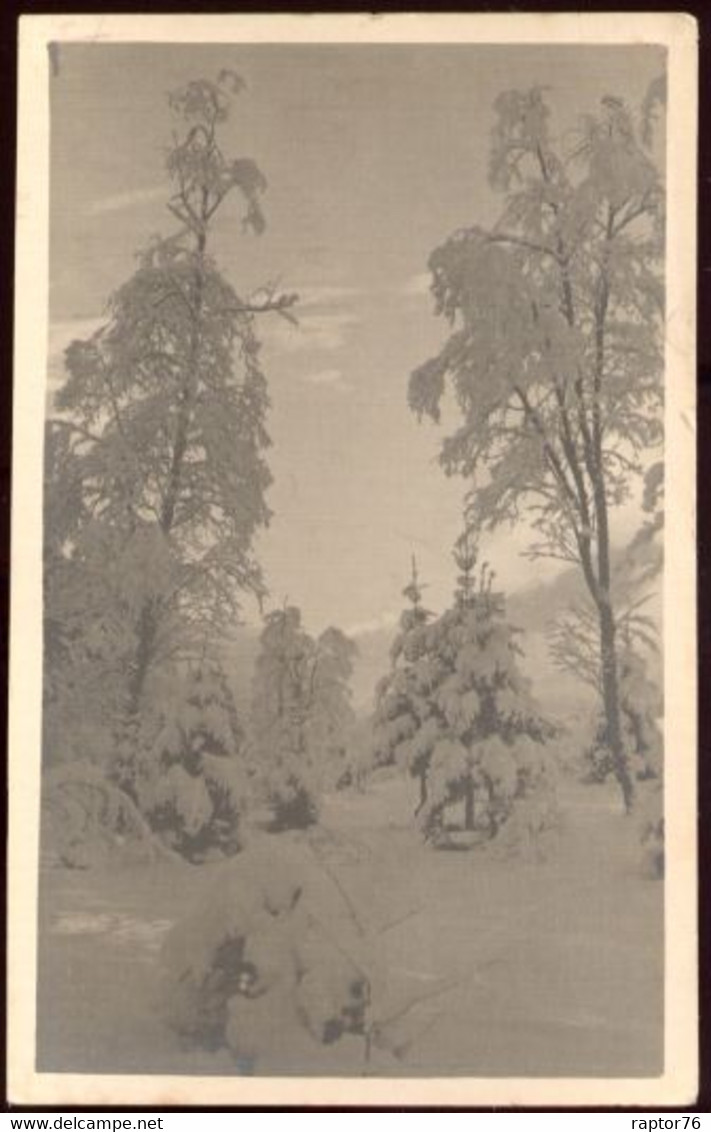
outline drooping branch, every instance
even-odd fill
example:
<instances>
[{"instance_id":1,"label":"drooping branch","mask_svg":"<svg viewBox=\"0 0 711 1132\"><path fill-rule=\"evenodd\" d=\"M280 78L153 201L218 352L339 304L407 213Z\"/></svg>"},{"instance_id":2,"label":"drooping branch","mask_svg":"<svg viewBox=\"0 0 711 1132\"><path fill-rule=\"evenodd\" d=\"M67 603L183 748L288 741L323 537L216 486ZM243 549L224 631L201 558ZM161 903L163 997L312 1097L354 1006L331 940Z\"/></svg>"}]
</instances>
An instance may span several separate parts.
<instances>
[{"instance_id":1,"label":"drooping branch","mask_svg":"<svg viewBox=\"0 0 711 1132\"><path fill-rule=\"evenodd\" d=\"M276 313L288 318L293 324L297 324L297 319L291 314L291 310L298 301L299 297L296 293L281 294L273 299L266 300L262 303L250 302L241 302L235 306L223 308L222 313L238 315Z\"/></svg>"}]
</instances>

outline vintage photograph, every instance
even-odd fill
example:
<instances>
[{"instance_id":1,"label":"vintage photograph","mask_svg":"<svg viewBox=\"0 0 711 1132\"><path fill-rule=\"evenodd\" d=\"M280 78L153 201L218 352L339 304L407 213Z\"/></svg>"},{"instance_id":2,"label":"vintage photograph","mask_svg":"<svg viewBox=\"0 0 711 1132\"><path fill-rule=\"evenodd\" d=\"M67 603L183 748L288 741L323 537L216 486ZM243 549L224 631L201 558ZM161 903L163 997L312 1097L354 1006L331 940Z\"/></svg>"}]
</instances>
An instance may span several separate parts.
<instances>
[{"instance_id":1,"label":"vintage photograph","mask_svg":"<svg viewBox=\"0 0 711 1132\"><path fill-rule=\"evenodd\" d=\"M683 627L692 596L667 575L670 447L665 422L671 364L693 414L693 372L669 350L669 106L682 94L670 82L668 19L659 38L516 40L514 16L497 42L465 18L463 38L366 36L137 36L68 34L46 42L47 125L44 372L14 375L41 384L41 585L37 781L39 855L23 866L35 875L34 1074L90 1075L140 1078L579 1079L619 1081L664 1079L668 995L666 907L675 894L666 784L679 763L692 775L694 745L665 742L669 667L693 662L693 642L671 662L675 588ZM675 496L672 507L692 530L694 497Z\"/></svg>"}]
</instances>

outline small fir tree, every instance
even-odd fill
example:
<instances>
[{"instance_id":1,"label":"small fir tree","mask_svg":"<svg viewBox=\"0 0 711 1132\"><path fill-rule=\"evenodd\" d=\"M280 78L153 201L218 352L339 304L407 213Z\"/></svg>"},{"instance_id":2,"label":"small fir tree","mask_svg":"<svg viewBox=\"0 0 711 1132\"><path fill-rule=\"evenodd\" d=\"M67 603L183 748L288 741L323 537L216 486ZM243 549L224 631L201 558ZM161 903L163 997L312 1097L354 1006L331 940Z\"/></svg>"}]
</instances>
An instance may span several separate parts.
<instances>
[{"instance_id":1,"label":"small fir tree","mask_svg":"<svg viewBox=\"0 0 711 1132\"><path fill-rule=\"evenodd\" d=\"M192 666L185 677L179 697L166 713L163 725L143 766L145 774L136 784L139 802L154 828L170 846L194 863L217 851L230 855L240 848L240 826L247 790L243 732L239 722L233 696L222 670L216 662L204 659L200 664Z\"/></svg>"},{"instance_id":2,"label":"small fir tree","mask_svg":"<svg viewBox=\"0 0 711 1132\"><path fill-rule=\"evenodd\" d=\"M411 578L402 594L410 603L400 616L399 630L391 648L391 670L380 682L376 690L376 706L373 720L374 760L376 766L398 765L407 769L408 773L418 781L420 794L417 812L427 803L427 764L432 743L440 733L440 724L434 713L429 693L430 681L426 662L428 658L428 627L433 614L422 605L422 587L419 580L416 561L413 554Z\"/></svg>"},{"instance_id":3,"label":"small fir tree","mask_svg":"<svg viewBox=\"0 0 711 1132\"><path fill-rule=\"evenodd\" d=\"M504 597L493 590L494 574L485 562L476 578L477 553L467 536L462 538L453 552L459 575L454 604L430 628L430 651L439 658L442 672L431 694L437 711L444 724L444 735L433 748L429 762L429 803L421 818L426 835L436 837L442 829L447 811L456 803L463 803L462 824L466 830L481 829L492 838L511 815L515 801L541 786L551 770L542 745L551 728L542 720L532 695L529 681L520 670L518 632L506 621Z\"/></svg>"},{"instance_id":4,"label":"small fir tree","mask_svg":"<svg viewBox=\"0 0 711 1132\"><path fill-rule=\"evenodd\" d=\"M529 686L519 667L517 633L506 621L503 596L493 591L494 574L485 563L476 575L477 553L468 536L461 538L453 554L459 572L454 604L436 619L422 610L420 590L415 573L406 593L413 606L403 614L400 633L393 648L393 670L380 686L375 723L377 757L403 766L420 781L420 802L417 810L426 838L438 841L455 806L462 806L461 826L470 831L478 829L487 837L493 837L512 814L516 801L551 786L552 768L543 746L552 729L540 716Z\"/></svg>"}]
</instances>

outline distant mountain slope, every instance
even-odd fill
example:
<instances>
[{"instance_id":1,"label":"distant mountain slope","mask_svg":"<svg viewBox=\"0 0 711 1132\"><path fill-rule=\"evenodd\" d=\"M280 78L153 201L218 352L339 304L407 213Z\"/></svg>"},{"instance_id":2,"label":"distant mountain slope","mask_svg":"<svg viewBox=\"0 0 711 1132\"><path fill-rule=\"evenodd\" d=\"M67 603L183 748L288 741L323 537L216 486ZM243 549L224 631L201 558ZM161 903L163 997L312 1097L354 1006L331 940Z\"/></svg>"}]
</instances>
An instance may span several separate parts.
<instances>
[{"instance_id":1,"label":"distant mountain slope","mask_svg":"<svg viewBox=\"0 0 711 1132\"><path fill-rule=\"evenodd\" d=\"M592 701L591 693L581 682L571 675L559 672L550 662L545 632L537 627L540 618L536 602L533 598L530 604L532 629L527 628L529 604L527 600L516 601L516 610L511 612L512 621L523 630L520 642L523 650L522 666L534 684L536 694L545 712L556 717L566 717L580 710L587 710ZM359 711L368 711L372 707L375 687L382 676L388 671L390 664L389 653L395 630L375 630L358 637L359 655L352 683L355 705Z\"/></svg>"},{"instance_id":2,"label":"distant mountain slope","mask_svg":"<svg viewBox=\"0 0 711 1132\"><path fill-rule=\"evenodd\" d=\"M552 622L575 605L586 600L585 586L578 570L572 566L553 579L538 582L507 596L507 611L511 622L522 630L520 641L523 651L522 666L533 682L536 694L544 711L551 716L567 718L588 710L595 699L589 688L572 674L563 672L554 667L548 654L547 631ZM355 638L359 651L352 682L354 706L359 713L366 714L372 709L377 682L389 671L391 645L397 629L393 627L377 628L359 633ZM233 680L239 708L245 713L249 708L252 672L258 649L259 628L244 626L237 630L225 653L225 663ZM656 619L661 630L661 602L658 578L643 611ZM633 593L635 584L626 577L623 556L617 555L618 576Z\"/></svg>"}]
</instances>

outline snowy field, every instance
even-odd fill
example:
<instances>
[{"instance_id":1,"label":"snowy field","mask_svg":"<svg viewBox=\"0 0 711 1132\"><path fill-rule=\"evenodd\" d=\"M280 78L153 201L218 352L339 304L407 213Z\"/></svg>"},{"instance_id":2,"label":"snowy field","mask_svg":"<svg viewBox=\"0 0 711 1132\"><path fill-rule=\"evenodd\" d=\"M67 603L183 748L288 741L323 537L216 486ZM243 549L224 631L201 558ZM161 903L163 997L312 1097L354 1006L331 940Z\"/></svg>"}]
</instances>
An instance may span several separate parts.
<instances>
[{"instance_id":1,"label":"snowy field","mask_svg":"<svg viewBox=\"0 0 711 1132\"><path fill-rule=\"evenodd\" d=\"M292 1017L276 1018L274 1046L254 1070L264 1074L536 1076L655 1076L662 1071L663 1001L663 885L640 875L638 842L613 788L567 784L562 791L563 829L544 860L505 859L487 851L436 851L423 845L411 818L411 795L401 781L383 780L363 794L348 792L328 798L321 826L307 837L366 928L377 1010L400 1056L373 1048L366 1059L362 1039L350 1036L330 1046L317 1045ZM47 867L43 872L40 911L38 1015L38 1070L50 1072L229 1075L241 1072L227 1050L208 1052L182 1049L155 1009L159 951L166 932L225 864L197 867L168 863L134 869L75 871ZM263 835L269 842L304 839L307 835Z\"/></svg>"}]
</instances>

